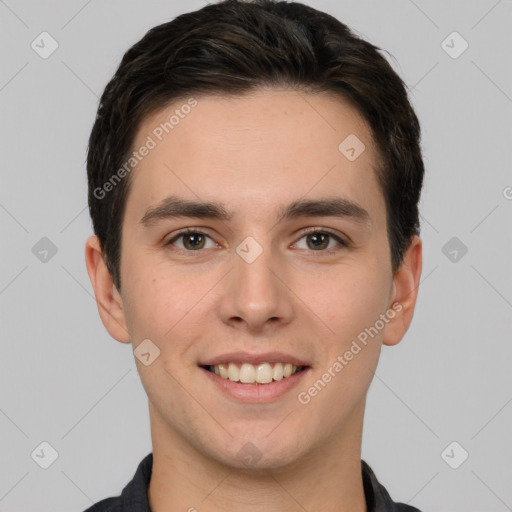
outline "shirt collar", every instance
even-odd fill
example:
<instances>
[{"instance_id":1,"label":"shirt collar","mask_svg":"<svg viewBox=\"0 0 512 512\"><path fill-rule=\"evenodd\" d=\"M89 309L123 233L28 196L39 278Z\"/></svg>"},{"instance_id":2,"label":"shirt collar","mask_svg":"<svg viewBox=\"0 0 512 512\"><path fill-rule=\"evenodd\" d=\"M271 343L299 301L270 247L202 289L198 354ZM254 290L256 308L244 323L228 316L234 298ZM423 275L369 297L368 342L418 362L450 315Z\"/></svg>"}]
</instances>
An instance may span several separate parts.
<instances>
[{"instance_id":1,"label":"shirt collar","mask_svg":"<svg viewBox=\"0 0 512 512\"><path fill-rule=\"evenodd\" d=\"M149 453L140 463L132 480L124 487L121 497L123 505L122 512L151 512L147 492L152 473L153 453ZM361 460L363 484L367 507L367 512L420 512L419 510L408 505L393 502L389 494L382 484L379 483L374 473L368 464L363 460Z\"/></svg>"}]
</instances>

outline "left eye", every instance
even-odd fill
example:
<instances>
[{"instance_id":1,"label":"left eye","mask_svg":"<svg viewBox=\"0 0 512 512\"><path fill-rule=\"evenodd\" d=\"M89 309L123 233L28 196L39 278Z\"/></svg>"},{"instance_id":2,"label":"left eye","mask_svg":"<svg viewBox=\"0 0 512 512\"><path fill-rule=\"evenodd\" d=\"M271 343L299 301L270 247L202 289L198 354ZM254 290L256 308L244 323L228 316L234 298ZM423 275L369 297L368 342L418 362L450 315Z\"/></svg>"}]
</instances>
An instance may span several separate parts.
<instances>
[{"instance_id":1,"label":"left eye","mask_svg":"<svg viewBox=\"0 0 512 512\"><path fill-rule=\"evenodd\" d=\"M347 247L348 245L345 241L336 235L328 231L315 230L307 233L302 236L300 240L304 238L308 241L306 241L307 248L317 251L323 252L323 250L329 248L329 242L335 240L340 246ZM298 248L304 248L303 246Z\"/></svg>"}]
</instances>

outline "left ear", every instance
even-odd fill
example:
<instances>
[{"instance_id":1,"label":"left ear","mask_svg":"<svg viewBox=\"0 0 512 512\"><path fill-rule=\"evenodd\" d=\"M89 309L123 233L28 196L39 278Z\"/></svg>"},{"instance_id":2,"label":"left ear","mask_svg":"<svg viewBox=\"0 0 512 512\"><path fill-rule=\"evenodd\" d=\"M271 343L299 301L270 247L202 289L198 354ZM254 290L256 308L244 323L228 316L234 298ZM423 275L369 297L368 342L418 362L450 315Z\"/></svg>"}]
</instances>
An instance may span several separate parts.
<instances>
[{"instance_id":1,"label":"left ear","mask_svg":"<svg viewBox=\"0 0 512 512\"><path fill-rule=\"evenodd\" d=\"M395 316L387 323L384 334L383 340L383 344L391 346L399 343L408 329L412 320L417 298L419 284L422 268L422 241L418 236L414 236L405 254L401 265L394 277L392 299L388 307L395 312Z\"/></svg>"}]
</instances>

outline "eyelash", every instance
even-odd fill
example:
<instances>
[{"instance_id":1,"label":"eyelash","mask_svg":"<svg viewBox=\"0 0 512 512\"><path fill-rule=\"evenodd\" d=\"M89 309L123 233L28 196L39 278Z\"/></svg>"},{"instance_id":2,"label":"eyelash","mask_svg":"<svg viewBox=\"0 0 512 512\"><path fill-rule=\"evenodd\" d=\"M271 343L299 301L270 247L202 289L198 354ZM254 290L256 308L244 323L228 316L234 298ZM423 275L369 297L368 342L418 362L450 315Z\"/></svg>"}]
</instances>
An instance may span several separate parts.
<instances>
[{"instance_id":1,"label":"eyelash","mask_svg":"<svg viewBox=\"0 0 512 512\"><path fill-rule=\"evenodd\" d=\"M299 240L308 235L315 234L326 234L338 242L343 249L349 248L351 244L347 241L343 239L333 232L328 229L314 227L316 228L307 228L302 234ZM181 237L188 234L198 234L212 239L208 234L196 229L191 228L187 228L177 233L171 240L164 243L164 247L170 246ZM315 250L308 250L316 256L321 256L327 254L331 254L341 249L339 248L330 248L332 249L313 251ZM175 250L192 255L196 252L202 252L201 248L197 251L178 248L175 248Z\"/></svg>"}]
</instances>

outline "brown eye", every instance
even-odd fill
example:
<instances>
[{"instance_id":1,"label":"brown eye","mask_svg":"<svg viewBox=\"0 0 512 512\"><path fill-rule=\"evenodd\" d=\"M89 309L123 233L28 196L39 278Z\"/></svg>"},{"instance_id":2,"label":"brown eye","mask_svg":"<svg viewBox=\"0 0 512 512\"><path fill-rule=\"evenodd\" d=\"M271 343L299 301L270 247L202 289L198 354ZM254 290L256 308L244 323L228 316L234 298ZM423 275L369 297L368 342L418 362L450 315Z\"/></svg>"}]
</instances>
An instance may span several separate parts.
<instances>
[{"instance_id":1,"label":"brown eye","mask_svg":"<svg viewBox=\"0 0 512 512\"><path fill-rule=\"evenodd\" d=\"M349 243L345 241L339 236L324 229L313 229L303 235L300 240L306 239L306 247L298 247L308 249L312 252L329 253L348 247ZM297 243L294 245L298 245L298 241Z\"/></svg>"},{"instance_id":2,"label":"brown eye","mask_svg":"<svg viewBox=\"0 0 512 512\"><path fill-rule=\"evenodd\" d=\"M182 241L182 245L176 245L177 248L187 251L197 251L205 248L206 240L211 238L204 233L199 231L188 230L178 234L170 240L165 244L166 246L173 245L181 239Z\"/></svg>"},{"instance_id":3,"label":"brown eye","mask_svg":"<svg viewBox=\"0 0 512 512\"><path fill-rule=\"evenodd\" d=\"M182 235L183 239L183 245L188 249L195 250L203 248L205 240L204 236L198 233L193 233L189 234Z\"/></svg>"},{"instance_id":4,"label":"brown eye","mask_svg":"<svg viewBox=\"0 0 512 512\"><path fill-rule=\"evenodd\" d=\"M330 235L323 233L315 233L306 235L306 239L312 243L307 245L312 249L325 249L329 245L329 241Z\"/></svg>"}]
</instances>

